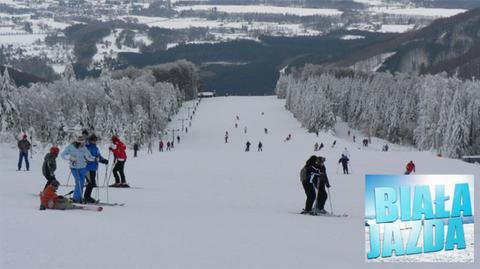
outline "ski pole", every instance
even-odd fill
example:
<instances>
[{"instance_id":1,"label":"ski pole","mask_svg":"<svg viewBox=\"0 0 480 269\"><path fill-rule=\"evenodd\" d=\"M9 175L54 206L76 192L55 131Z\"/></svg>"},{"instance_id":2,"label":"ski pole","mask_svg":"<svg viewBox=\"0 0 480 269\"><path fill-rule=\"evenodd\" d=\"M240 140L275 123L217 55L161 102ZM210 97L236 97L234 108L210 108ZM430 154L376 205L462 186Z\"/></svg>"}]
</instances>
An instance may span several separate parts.
<instances>
[{"instance_id":1,"label":"ski pole","mask_svg":"<svg viewBox=\"0 0 480 269\"><path fill-rule=\"evenodd\" d=\"M71 170L71 168L68 176L66 187L67 186L68 188L70 179L72 173Z\"/></svg>"},{"instance_id":2,"label":"ski pole","mask_svg":"<svg viewBox=\"0 0 480 269\"><path fill-rule=\"evenodd\" d=\"M93 180L95 180L94 184L95 182L94 186L96 187L96 195L95 197L98 202L99 200L99 188L97 184L99 181L99 175L98 170L97 168L96 178Z\"/></svg>"},{"instance_id":3,"label":"ski pole","mask_svg":"<svg viewBox=\"0 0 480 269\"><path fill-rule=\"evenodd\" d=\"M330 193L329 188L327 188L328 193L329 201L331 212L332 216L334 214L332 205L332 201Z\"/></svg>"},{"instance_id":4,"label":"ski pole","mask_svg":"<svg viewBox=\"0 0 480 269\"><path fill-rule=\"evenodd\" d=\"M107 203L109 203L109 184L111 176L113 172L113 170L117 162L116 158L114 162L112 165L112 169L110 170L110 174L109 174L106 186L107 198Z\"/></svg>"},{"instance_id":5,"label":"ski pole","mask_svg":"<svg viewBox=\"0 0 480 269\"><path fill-rule=\"evenodd\" d=\"M108 162L106 166L104 179L104 183L103 183L102 187L105 187L105 184L107 180L108 170L108 169L110 162L111 151L109 151L108 160L107 158Z\"/></svg>"}]
</instances>

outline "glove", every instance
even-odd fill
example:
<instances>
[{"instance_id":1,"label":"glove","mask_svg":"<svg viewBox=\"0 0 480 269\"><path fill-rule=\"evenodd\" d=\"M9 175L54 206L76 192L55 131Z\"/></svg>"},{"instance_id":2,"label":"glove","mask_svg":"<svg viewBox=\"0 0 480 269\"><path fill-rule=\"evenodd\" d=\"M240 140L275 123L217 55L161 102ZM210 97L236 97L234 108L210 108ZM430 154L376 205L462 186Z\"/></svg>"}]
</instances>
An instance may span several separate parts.
<instances>
[{"instance_id":1,"label":"glove","mask_svg":"<svg viewBox=\"0 0 480 269\"><path fill-rule=\"evenodd\" d=\"M109 150L112 151L114 149L111 147L109 147Z\"/></svg>"},{"instance_id":2,"label":"glove","mask_svg":"<svg viewBox=\"0 0 480 269\"><path fill-rule=\"evenodd\" d=\"M60 196L62 195L58 196L59 199L64 199L64 196Z\"/></svg>"},{"instance_id":3,"label":"glove","mask_svg":"<svg viewBox=\"0 0 480 269\"><path fill-rule=\"evenodd\" d=\"M331 186L328 182L326 185L327 188L330 188Z\"/></svg>"},{"instance_id":4,"label":"glove","mask_svg":"<svg viewBox=\"0 0 480 269\"><path fill-rule=\"evenodd\" d=\"M108 160L104 159L100 160L99 162L103 164L108 165L109 161L108 163Z\"/></svg>"}]
</instances>

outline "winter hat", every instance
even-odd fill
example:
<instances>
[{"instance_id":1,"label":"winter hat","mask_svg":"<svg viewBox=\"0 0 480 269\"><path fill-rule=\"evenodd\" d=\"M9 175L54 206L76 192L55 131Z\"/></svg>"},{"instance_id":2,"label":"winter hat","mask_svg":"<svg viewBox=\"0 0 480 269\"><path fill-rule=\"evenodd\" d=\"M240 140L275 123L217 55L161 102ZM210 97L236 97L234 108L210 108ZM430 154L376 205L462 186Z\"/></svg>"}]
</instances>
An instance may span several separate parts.
<instances>
[{"instance_id":1,"label":"winter hat","mask_svg":"<svg viewBox=\"0 0 480 269\"><path fill-rule=\"evenodd\" d=\"M60 154L59 153L59 148L55 146L54 146L50 148L50 153L56 155Z\"/></svg>"},{"instance_id":2,"label":"winter hat","mask_svg":"<svg viewBox=\"0 0 480 269\"><path fill-rule=\"evenodd\" d=\"M111 139L113 143L116 143L120 141L121 140L117 137L119 136L113 135Z\"/></svg>"},{"instance_id":3,"label":"winter hat","mask_svg":"<svg viewBox=\"0 0 480 269\"><path fill-rule=\"evenodd\" d=\"M98 139L96 135L94 134L93 134L89 137L89 141L95 141L95 143Z\"/></svg>"},{"instance_id":4,"label":"winter hat","mask_svg":"<svg viewBox=\"0 0 480 269\"><path fill-rule=\"evenodd\" d=\"M52 185L54 187L59 187L60 183L56 180L52 180L54 181L51 181L50 185Z\"/></svg>"}]
</instances>

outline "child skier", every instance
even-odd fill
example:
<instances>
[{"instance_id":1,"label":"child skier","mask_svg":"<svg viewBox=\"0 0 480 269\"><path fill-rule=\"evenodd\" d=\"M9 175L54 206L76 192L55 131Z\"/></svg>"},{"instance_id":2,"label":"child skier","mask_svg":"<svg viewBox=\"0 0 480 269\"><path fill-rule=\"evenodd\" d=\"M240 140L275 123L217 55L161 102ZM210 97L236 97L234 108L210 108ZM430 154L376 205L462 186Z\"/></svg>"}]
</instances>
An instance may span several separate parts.
<instances>
[{"instance_id":1,"label":"child skier","mask_svg":"<svg viewBox=\"0 0 480 269\"><path fill-rule=\"evenodd\" d=\"M65 210L66 209L75 209L75 205L74 205L67 199L62 196L58 196L56 193L57 189L58 189L59 183L57 180L52 180L50 184L40 193L40 202L41 200L40 210L51 209Z\"/></svg>"},{"instance_id":2,"label":"child skier","mask_svg":"<svg viewBox=\"0 0 480 269\"><path fill-rule=\"evenodd\" d=\"M326 214L328 213L324 208L325 203L328 197L327 193L325 189L326 188L330 188L330 184L326 173L326 168L324 164L325 163L325 159L324 157L318 156L318 158L316 162L315 161L315 166L318 167L318 171L319 175L316 182L314 183L317 187L317 191L316 208L320 214Z\"/></svg>"},{"instance_id":3,"label":"child skier","mask_svg":"<svg viewBox=\"0 0 480 269\"><path fill-rule=\"evenodd\" d=\"M48 182L45 185L44 190L49 185L50 185L53 180L57 180L54 174L56 169L56 159L58 156L59 152L59 148L55 146L53 146L52 148L51 146L49 153L45 154L44 161L42 167L42 173Z\"/></svg>"}]
</instances>

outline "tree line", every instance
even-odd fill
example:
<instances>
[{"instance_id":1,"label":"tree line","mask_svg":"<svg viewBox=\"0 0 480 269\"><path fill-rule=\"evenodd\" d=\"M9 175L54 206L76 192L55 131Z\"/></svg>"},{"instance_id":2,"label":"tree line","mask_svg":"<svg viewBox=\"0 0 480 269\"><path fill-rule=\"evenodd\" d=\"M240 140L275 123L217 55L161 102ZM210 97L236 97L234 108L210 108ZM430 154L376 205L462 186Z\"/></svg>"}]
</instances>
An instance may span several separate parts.
<instances>
[{"instance_id":1,"label":"tree line","mask_svg":"<svg viewBox=\"0 0 480 269\"><path fill-rule=\"evenodd\" d=\"M137 142L142 143L163 135L164 130L173 115L177 112L183 101L192 99L196 97L199 85L197 71L194 65L183 60L179 62L139 69L132 69L117 71L110 71L104 70L99 78L90 78L83 80L76 80L72 65L67 67L61 79L51 83L39 83L33 84L29 87L16 87L7 70L0 77L0 140L5 141L10 141L20 133L27 133L43 144L61 144L69 141L82 130L87 129L101 137L109 137L114 134L124 137L127 143ZM159 75L170 74L170 82ZM189 81L181 84L175 80Z\"/></svg>"},{"instance_id":2,"label":"tree line","mask_svg":"<svg viewBox=\"0 0 480 269\"><path fill-rule=\"evenodd\" d=\"M455 77L448 78L445 74L419 76L401 73L393 75L389 73L364 73L351 70L329 70L315 65L306 65L303 69L295 70L288 74L282 75L277 83L276 92L279 98L286 98L286 107L310 131L333 129L337 117L346 122L353 128L359 129L369 135L383 138L395 143L406 143L415 145L418 149L435 151L445 156L456 158L469 154L478 154L480 150L480 81L462 80Z\"/></svg>"}]
</instances>

